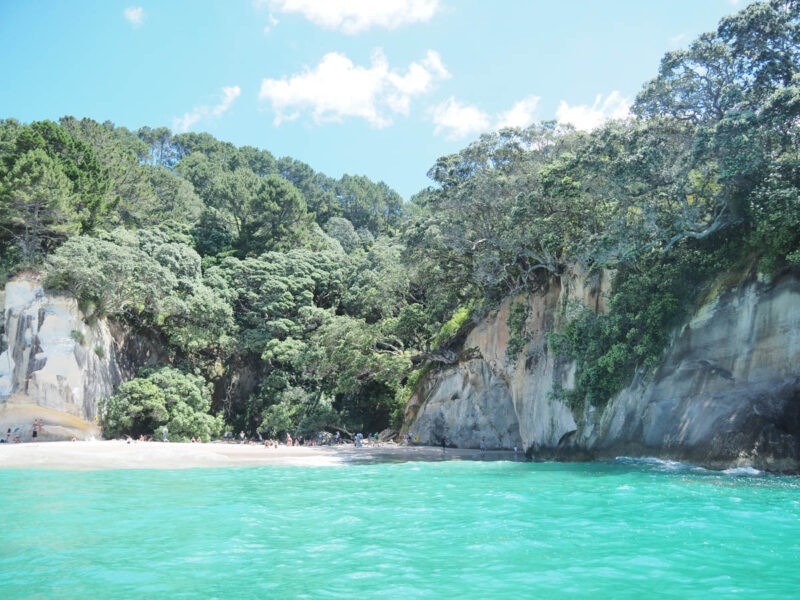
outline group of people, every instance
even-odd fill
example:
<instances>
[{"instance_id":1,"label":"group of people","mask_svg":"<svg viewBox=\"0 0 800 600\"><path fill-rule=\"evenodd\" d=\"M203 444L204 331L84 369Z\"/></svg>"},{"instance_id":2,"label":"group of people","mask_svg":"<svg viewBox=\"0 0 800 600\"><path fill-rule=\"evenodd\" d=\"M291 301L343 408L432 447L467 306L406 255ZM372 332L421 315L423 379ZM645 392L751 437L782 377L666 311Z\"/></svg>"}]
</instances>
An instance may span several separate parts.
<instances>
[{"instance_id":1,"label":"group of people","mask_svg":"<svg viewBox=\"0 0 800 600\"><path fill-rule=\"evenodd\" d=\"M302 434L293 439L290 433L286 433L286 446L320 446L324 445L324 438L322 432L317 434L316 438L307 439ZM338 442L338 433L337 431L337 444Z\"/></svg>"},{"instance_id":2,"label":"group of people","mask_svg":"<svg viewBox=\"0 0 800 600\"><path fill-rule=\"evenodd\" d=\"M13 430L9 427L7 431L6 435L4 439L0 440L3 443L20 443L21 439L18 433L19 429L18 427Z\"/></svg>"},{"instance_id":3,"label":"group of people","mask_svg":"<svg viewBox=\"0 0 800 600\"><path fill-rule=\"evenodd\" d=\"M410 446L412 442L416 442L419 441L419 437L410 432L403 434L400 442L400 446Z\"/></svg>"},{"instance_id":4,"label":"group of people","mask_svg":"<svg viewBox=\"0 0 800 600\"><path fill-rule=\"evenodd\" d=\"M20 427L16 427L14 428L8 427L5 437L0 439L0 443L21 443L22 441L20 433ZM38 418L34 420L32 427L31 440L36 442L44 426L44 419Z\"/></svg>"},{"instance_id":5,"label":"group of people","mask_svg":"<svg viewBox=\"0 0 800 600\"><path fill-rule=\"evenodd\" d=\"M377 445L379 436L378 433L369 433L366 437L361 433L357 433L354 438L355 447L363 447L365 439L367 445Z\"/></svg>"}]
</instances>

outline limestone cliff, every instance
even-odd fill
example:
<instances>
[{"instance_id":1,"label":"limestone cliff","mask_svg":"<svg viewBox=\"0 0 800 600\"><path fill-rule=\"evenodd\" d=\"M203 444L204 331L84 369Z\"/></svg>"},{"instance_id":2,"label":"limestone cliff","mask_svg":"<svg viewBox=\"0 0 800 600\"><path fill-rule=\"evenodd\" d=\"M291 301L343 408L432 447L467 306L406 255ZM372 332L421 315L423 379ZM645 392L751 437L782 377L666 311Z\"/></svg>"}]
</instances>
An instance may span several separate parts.
<instances>
[{"instance_id":1,"label":"limestone cliff","mask_svg":"<svg viewBox=\"0 0 800 600\"><path fill-rule=\"evenodd\" d=\"M621 455L654 456L691 461L718 468L745 464L773 470L796 471L800 466L800 277L788 274L772 282L759 281L753 273L741 283L725 289L698 308L690 318L673 332L672 341L656 370L640 370L628 387L602 408L573 411L553 395L554 387L573 388L575 363L547 352L546 333L562 326L563 308L576 301L604 311L603 297L610 285L607 273L593 281L579 274L571 274L532 295L508 299L497 311L477 323L464 342L461 363L432 373L422 381L406 410L407 426L426 443L438 443L443 434L460 447L477 447L482 437L489 447L509 448L519 443L532 457L547 459L604 459ZM527 345L515 360L508 360L508 312L513 302L527 302L529 316L525 326Z\"/></svg>"},{"instance_id":2,"label":"limestone cliff","mask_svg":"<svg viewBox=\"0 0 800 600\"><path fill-rule=\"evenodd\" d=\"M102 318L89 326L73 297L46 293L36 272L24 272L7 283L2 298L4 308L0 349L0 432L19 427L22 440L30 439L33 419L42 418L45 423L41 437L45 439L59 439L99 437L100 432L95 423L99 402L109 397L120 383L134 376L140 366L158 362L156 346L140 338L129 335L119 326Z\"/></svg>"}]
</instances>

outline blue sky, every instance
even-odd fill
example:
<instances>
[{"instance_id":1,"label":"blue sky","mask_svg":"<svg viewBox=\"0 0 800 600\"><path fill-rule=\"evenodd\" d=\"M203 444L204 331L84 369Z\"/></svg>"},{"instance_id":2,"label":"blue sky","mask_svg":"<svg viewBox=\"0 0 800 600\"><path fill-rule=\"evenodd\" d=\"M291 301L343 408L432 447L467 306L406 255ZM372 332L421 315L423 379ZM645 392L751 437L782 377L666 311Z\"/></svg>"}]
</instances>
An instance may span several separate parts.
<instances>
[{"instance_id":1,"label":"blue sky","mask_svg":"<svg viewBox=\"0 0 800 600\"><path fill-rule=\"evenodd\" d=\"M587 129L607 118L622 115L643 83L654 75L664 52L686 46L698 33L714 29L720 18L741 8L748 0L557 0L266 0L80 1L0 0L0 118L13 117L25 122L68 115L106 120L131 128L166 125L174 130L207 131L222 140L269 149L275 156L292 156L333 177L351 172L387 182L406 198L427 185L426 172L439 156L459 150L487 129L557 118Z\"/></svg>"}]
</instances>

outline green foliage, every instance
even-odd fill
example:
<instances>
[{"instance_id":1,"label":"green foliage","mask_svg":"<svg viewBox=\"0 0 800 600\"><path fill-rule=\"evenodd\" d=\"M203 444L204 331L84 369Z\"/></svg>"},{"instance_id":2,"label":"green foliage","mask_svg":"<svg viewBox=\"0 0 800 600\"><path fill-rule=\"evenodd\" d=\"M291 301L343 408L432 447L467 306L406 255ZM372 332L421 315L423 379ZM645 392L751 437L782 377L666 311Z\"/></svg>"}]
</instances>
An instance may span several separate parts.
<instances>
[{"instance_id":1,"label":"green foliage","mask_svg":"<svg viewBox=\"0 0 800 600\"><path fill-rule=\"evenodd\" d=\"M428 362L422 368L412 371L408 376L403 386L398 388L396 394L396 407L391 419L391 426L398 430L402 427L403 410L412 396L417 390L418 385L433 371L434 367L433 363Z\"/></svg>"},{"instance_id":2,"label":"green foliage","mask_svg":"<svg viewBox=\"0 0 800 600\"><path fill-rule=\"evenodd\" d=\"M529 313L529 309L527 303L523 301L521 302L514 302L510 308L506 324L509 332L509 336L507 344L507 355L510 360L514 361L528 341L528 337L525 331L525 326Z\"/></svg>"},{"instance_id":3,"label":"green foliage","mask_svg":"<svg viewBox=\"0 0 800 600\"><path fill-rule=\"evenodd\" d=\"M162 426L168 426L170 440L186 441L191 437L201 437L205 442L220 435L223 425L222 418L209 414L211 403L211 387L199 376L184 373L171 367L163 367L157 370L144 372L138 377L121 385L116 394L107 401L103 423L105 435L110 437L147 435L160 436Z\"/></svg>"},{"instance_id":4,"label":"green foliage","mask_svg":"<svg viewBox=\"0 0 800 600\"><path fill-rule=\"evenodd\" d=\"M95 345L93 349L95 353L100 359L103 359L107 356L103 347L99 345Z\"/></svg>"},{"instance_id":5,"label":"green foliage","mask_svg":"<svg viewBox=\"0 0 800 600\"><path fill-rule=\"evenodd\" d=\"M19 249L22 266L32 266L38 263L42 255L54 248L71 233L76 233L79 225L70 215L70 208L76 204L69 180L57 163L42 149L36 148L13 156L13 160L4 161L10 166L0 170L0 223L6 236Z\"/></svg>"},{"instance_id":6,"label":"green foliage","mask_svg":"<svg viewBox=\"0 0 800 600\"><path fill-rule=\"evenodd\" d=\"M325 230L327 234L338 241L344 251L349 254L354 252L360 248L360 239L356 231L351 222L346 219L338 217L331 217L327 222L325 226Z\"/></svg>"},{"instance_id":7,"label":"green foliage","mask_svg":"<svg viewBox=\"0 0 800 600\"><path fill-rule=\"evenodd\" d=\"M584 400L594 405L602 405L628 384L637 367L656 368L668 343L672 328L676 326L698 299L703 286L713 275L729 269L741 251L730 242L720 247L714 247L707 244L680 248L666 257L655 255L640 260L636 269L621 268L613 281L613 291L608 301L608 314L597 314L583 307L566 325L561 333L553 333L549 337L551 351L572 356L577 362L576 386L569 399L574 404L581 404Z\"/></svg>"},{"instance_id":8,"label":"green foliage","mask_svg":"<svg viewBox=\"0 0 800 600\"><path fill-rule=\"evenodd\" d=\"M458 307L453 313L452 317L442 325L435 338L433 340L431 345L435 347L442 344L454 336L465 323L471 318L472 314L473 302L469 302L467 305Z\"/></svg>"},{"instance_id":9,"label":"green foliage","mask_svg":"<svg viewBox=\"0 0 800 600\"><path fill-rule=\"evenodd\" d=\"M82 331L78 330L71 330L70 336L74 341L80 345L85 345L86 341L85 336Z\"/></svg>"},{"instance_id":10,"label":"green foliage","mask_svg":"<svg viewBox=\"0 0 800 600\"><path fill-rule=\"evenodd\" d=\"M232 341L228 334L232 326L232 311L219 292L206 285L200 271L200 258L190 247L172 241L166 232L158 230L145 230L135 233L119 229L112 232L104 239L81 236L72 237L50 257L44 282L51 288L68 291L77 297L86 312L96 317L107 315L129 318L142 325L160 329L172 345L191 357L213 361L219 355L224 356Z\"/></svg>"}]
</instances>

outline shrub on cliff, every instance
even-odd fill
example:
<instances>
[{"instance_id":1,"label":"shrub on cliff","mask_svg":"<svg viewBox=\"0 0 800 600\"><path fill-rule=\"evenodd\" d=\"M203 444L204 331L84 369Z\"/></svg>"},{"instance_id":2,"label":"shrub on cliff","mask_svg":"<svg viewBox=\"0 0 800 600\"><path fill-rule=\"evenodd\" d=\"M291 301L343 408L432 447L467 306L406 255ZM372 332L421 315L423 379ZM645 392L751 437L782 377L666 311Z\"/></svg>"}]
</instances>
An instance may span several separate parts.
<instances>
[{"instance_id":1,"label":"shrub on cliff","mask_svg":"<svg viewBox=\"0 0 800 600\"><path fill-rule=\"evenodd\" d=\"M219 435L223 426L222 418L209 414L211 403L211 387L202 377L184 373L172 367L162 367L122 384L115 395L110 398L105 406L104 432L107 437L150 435L160 436L162 426L167 426L170 439L177 441L199 436L206 441Z\"/></svg>"}]
</instances>

